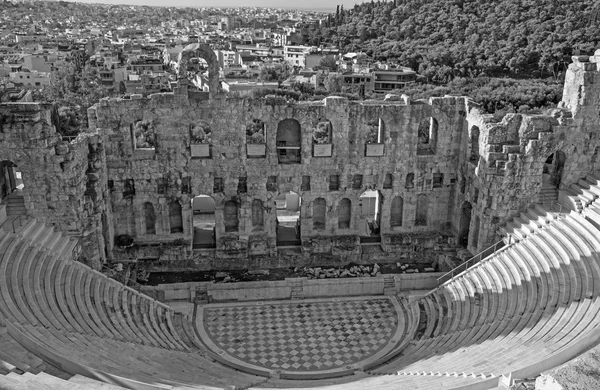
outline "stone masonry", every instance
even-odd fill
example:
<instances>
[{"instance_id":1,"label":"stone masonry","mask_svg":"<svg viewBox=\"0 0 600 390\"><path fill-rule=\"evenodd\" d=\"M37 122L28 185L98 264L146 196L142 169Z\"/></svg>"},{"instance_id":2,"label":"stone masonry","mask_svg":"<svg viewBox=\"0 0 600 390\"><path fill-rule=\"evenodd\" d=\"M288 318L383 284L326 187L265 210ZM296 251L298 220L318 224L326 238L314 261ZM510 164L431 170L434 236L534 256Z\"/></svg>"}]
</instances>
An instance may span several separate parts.
<instances>
[{"instance_id":1,"label":"stone masonry","mask_svg":"<svg viewBox=\"0 0 600 390\"><path fill-rule=\"evenodd\" d=\"M156 94L146 98L104 99L88 110L90 129L72 142L63 141L54 129L52 107L35 103L1 104L0 154L20 167L23 173L25 203L30 214L81 237L83 259L96 267L108 260L155 259L173 269L235 269L416 260L421 250L436 250L443 246L463 244L474 254L499 240L498 226L540 199L544 169L549 156L559 151L565 155L558 188L566 187L584 175L599 169L599 57L575 57L566 77L563 102L546 115L509 114L497 123L466 97L431 98L427 101L412 101L406 96L378 101L352 101L334 96L321 101L291 103L272 95L262 99L230 98L220 94L193 93L182 87L171 94ZM301 197L300 247L277 246L275 197L292 190ZM200 194L214 198L216 249L192 249L192 199ZM361 245L360 195L369 189L380 192L379 241ZM129 249L116 245L115 237L129 235L135 245ZM249 129L257 130L258 135L249 136Z\"/></svg>"}]
</instances>

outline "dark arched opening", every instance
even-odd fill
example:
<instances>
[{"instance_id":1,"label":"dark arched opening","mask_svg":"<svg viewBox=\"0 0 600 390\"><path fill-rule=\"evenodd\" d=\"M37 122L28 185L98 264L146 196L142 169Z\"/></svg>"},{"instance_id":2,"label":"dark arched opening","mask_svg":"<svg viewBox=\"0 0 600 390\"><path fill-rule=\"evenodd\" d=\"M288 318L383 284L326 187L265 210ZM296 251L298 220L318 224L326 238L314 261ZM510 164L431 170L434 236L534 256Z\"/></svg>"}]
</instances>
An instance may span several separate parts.
<instances>
[{"instance_id":1,"label":"dark arched opening","mask_svg":"<svg viewBox=\"0 0 600 390\"><path fill-rule=\"evenodd\" d=\"M170 232L173 233L183 233L183 226L182 209L181 204L177 201L172 201L169 206L169 210Z\"/></svg>"},{"instance_id":2,"label":"dark arched opening","mask_svg":"<svg viewBox=\"0 0 600 390\"><path fill-rule=\"evenodd\" d=\"M350 229L352 212L352 207L351 202L348 198L343 198L339 203L337 208L338 220L338 229Z\"/></svg>"},{"instance_id":3,"label":"dark arched opening","mask_svg":"<svg viewBox=\"0 0 600 390\"><path fill-rule=\"evenodd\" d=\"M156 234L156 219L154 207L151 202L145 202L144 205L145 230L146 234Z\"/></svg>"},{"instance_id":4,"label":"dark arched opening","mask_svg":"<svg viewBox=\"0 0 600 390\"><path fill-rule=\"evenodd\" d=\"M192 207L193 215L192 219L193 231L193 246L195 249L206 248L212 248L216 247L215 215L216 204L212 197L205 195L198 195L192 199Z\"/></svg>"},{"instance_id":5,"label":"dark arched opening","mask_svg":"<svg viewBox=\"0 0 600 390\"><path fill-rule=\"evenodd\" d=\"M562 180L562 176L566 159L566 155L561 151L557 151L549 156L548 156L544 164L542 175L542 185L541 194L544 199L542 199L543 201L548 200L557 200L558 196L558 190Z\"/></svg>"},{"instance_id":6,"label":"dark arched opening","mask_svg":"<svg viewBox=\"0 0 600 390\"><path fill-rule=\"evenodd\" d=\"M458 233L458 244L466 248L468 245L469 236L471 220L472 212L472 206L470 202L465 201L462 206L461 209L460 219Z\"/></svg>"},{"instance_id":7,"label":"dark arched opening","mask_svg":"<svg viewBox=\"0 0 600 390\"><path fill-rule=\"evenodd\" d=\"M300 221L301 211L301 197L296 193L291 191L289 192L280 194L275 198L276 214L276 238L278 246L296 246L301 245L301 233L300 229L301 225Z\"/></svg>"},{"instance_id":8,"label":"dark arched opening","mask_svg":"<svg viewBox=\"0 0 600 390\"><path fill-rule=\"evenodd\" d=\"M390 220L390 226L395 227L402 226L403 214L403 206L404 201L402 196L396 196L392 201L391 205Z\"/></svg>"},{"instance_id":9,"label":"dark arched opening","mask_svg":"<svg viewBox=\"0 0 600 390\"><path fill-rule=\"evenodd\" d=\"M325 230L326 226L326 200L323 198L318 198L313 201L312 213L313 225L313 230L318 231Z\"/></svg>"},{"instance_id":10,"label":"dark arched opening","mask_svg":"<svg viewBox=\"0 0 600 390\"><path fill-rule=\"evenodd\" d=\"M233 200L230 200L226 202L225 201L223 214L224 218L225 232L228 233L233 232L237 232L239 228L238 203Z\"/></svg>"},{"instance_id":11,"label":"dark arched opening","mask_svg":"<svg viewBox=\"0 0 600 390\"><path fill-rule=\"evenodd\" d=\"M281 164L297 164L301 163L301 127L299 122L294 119L284 119L278 123L276 138L276 143L278 155L278 162Z\"/></svg>"},{"instance_id":12,"label":"dark arched opening","mask_svg":"<svg viewBox=\"0 0 600 390\"><path fill-rule=\"evenodd\" d=\"M359 198L360 220L359 232L361 243L367 243L380 242L380 228L381 206L381 195L378 191L368 190L361 194Z\"/></svg>"}]
</instances>

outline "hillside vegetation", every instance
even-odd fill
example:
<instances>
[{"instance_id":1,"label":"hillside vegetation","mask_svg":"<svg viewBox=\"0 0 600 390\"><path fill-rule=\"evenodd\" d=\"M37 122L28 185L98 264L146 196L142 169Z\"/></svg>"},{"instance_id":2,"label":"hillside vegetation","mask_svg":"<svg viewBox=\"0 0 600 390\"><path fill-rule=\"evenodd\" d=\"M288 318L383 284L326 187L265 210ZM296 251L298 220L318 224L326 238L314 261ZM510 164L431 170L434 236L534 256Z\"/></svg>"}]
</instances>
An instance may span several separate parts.
<instances>
[{"instance_id":1,"label":"hillside vegetation","mask_svg":"<svg viewBox=\"0 0 600 390\"><path fill-rule=\"evenodd\" d=\"M313 43L327 41L341 46L345 51L364 51L376 60L395 60L416 70L429 81L446 82L456 77L465 77L511 75L527 75L537 77L545 74L558 78L571 61L570 56L577 53L592 54L600 41L600 3L588 0L397 0L385 2L365 2L348 10L338 7L338 11L330 16L327 25L315 34Z\"/></svg>"}]
</instances>

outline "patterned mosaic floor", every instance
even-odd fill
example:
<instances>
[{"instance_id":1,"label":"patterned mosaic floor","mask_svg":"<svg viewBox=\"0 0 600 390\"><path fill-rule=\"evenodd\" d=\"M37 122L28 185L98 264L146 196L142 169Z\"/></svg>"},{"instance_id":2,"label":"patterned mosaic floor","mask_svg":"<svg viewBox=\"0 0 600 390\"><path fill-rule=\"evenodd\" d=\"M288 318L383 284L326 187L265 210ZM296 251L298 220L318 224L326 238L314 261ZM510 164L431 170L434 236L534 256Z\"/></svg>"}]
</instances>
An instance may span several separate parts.
<instances>
[{"instance_id":1,"label":"patterned mosaic floor","mask_svg":"<svg viewBox=\"0 0 600 390\"><path fill-rule=\"evenodd\" d=\"M395 334L398 326L398 317L394 305L390 299L383 297L376 297L368 299L302 301L272 302L261 305L249 303L245 305L210 305L203 307L202 313L205 333L212 343L226 354L246 363L271 370L300 371L318 371L339 369L364 360L372 356L386 346Z\"/></svg>"}]
</instances>

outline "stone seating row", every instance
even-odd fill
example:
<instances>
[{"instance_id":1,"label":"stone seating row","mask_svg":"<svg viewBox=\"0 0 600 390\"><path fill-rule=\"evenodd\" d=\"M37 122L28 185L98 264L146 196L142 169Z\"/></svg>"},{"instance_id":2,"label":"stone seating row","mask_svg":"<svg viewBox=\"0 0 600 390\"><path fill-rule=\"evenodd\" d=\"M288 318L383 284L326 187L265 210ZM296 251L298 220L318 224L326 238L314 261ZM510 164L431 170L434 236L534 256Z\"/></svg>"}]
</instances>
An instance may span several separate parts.
<instances>
[{"instance_id":1,"label":"stone seating row","mask_svg":"<svg viewBox=\"0 0 600 390\"><path fill-rule=\"evenodd\" d=\"M4 390L35 390L39 389L48 390L119 390L126 388L108 384L78 375L66 380L43 372L36 374L27 372L21 375L13 373L5 375L0 375L0 388Z\"/></svg>"},{"instance_id":2,"label":"stone seating row","mask_svg":"<svg viewBox=\"0 0 600 390\"><path fill-rule=\"evenodd\" d=\"M404 355L373 371L379 373L391 373L398 372L406 374L429 373L459 373L493 375L498 376L554 356L586 337L598 324L594 320L600 308L600 261L600 236L597 229L579 214L572 213L512 246L473 267L415 303L426 308L428 328L403 351Z\"/></svg>"},{"instance_id":3,"label":"stone seating row","mask_svg":"<svg viewBox=\"0 0 600 390\"><path fill-rule=\"evenodd\" d=\"M3 260L0 264L2 286L0 290L11 314L21 323L41 324L48 327L95 334L99 336L133 341L165 348L180 349L189 349L172 325L172 312L163 305L147 299L139 298L140 294L119 284L90 269L81 263L59 259L58 255L32 245L27 245L25 241L13 236L7 236L0 244L0 248L5 250Z\"/></svg>"},{"instance_id":4,"label":"stone seating row","mask_svg":"<svg viewBox=\"0 0 600 390\"><path fill-rule=\"evenodd\" d=\"M0 315L11 329L20 336L19 342L28 342L31 348L40 348L40 355L48 359L48 354L59 357L55 364L79 363L98 371L105 369L111 374L119 374L137 381L185 383L194 384L215 384L220 388L231 385L246 387L265 379L231 370L207 359L201 354L202 346L187 318L175 316L169 308L77 262L61 259L58 252L51 252L51 248L35 245L11 233L5 233L0 240ZM181 353L174 356L169 351Z\"/></svg>"}]
</instances>

